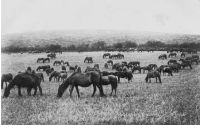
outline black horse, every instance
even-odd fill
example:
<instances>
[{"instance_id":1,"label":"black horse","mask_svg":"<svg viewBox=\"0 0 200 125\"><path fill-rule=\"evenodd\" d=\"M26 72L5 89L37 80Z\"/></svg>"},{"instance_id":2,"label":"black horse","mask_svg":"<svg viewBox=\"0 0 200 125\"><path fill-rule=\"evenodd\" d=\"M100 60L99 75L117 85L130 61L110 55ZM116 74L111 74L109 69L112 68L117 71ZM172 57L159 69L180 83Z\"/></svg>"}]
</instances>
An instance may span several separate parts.
<instances>
[{"instance_id":1,"label":"black horse","mask_svg":"<svg viewBox=\"0 0 200 125\"><path fill-rule=\"evenodd\" d=\"M103 54L103 59L107 57L108 56L109 58L111 54L110 53L107 53Z\"/></svg>"},{"instance_id":2,"label":"black horse","mask_svg":"<svg viewBox=\"0 0 200 125\"><path fill-rule=\"evenodd\" d=\"M45 70L45 71L47 75L48 76L50 76L48 75L54 71L54 68L49 68Z\"/></svg>"},{"instance_id":3,"label":"black horse","mask_svg":"<svg viewBox=\"0 0 200 125\"><path fill-rule=\"evenodd\" d=\"M111 84L111 88L112 90L110 94L111 96L114 89L115 91L115 95L116 97L117 85L117 78L113 75L109 75L107 76L102 76L102 85L107 85Z\"/></svg>"},{"instance_id":4,"label":"black horse","mask_svg":"<svg viewBox=\"0 0 200 125\"><path fill-rule=\"evenodd\" d=\"M178 55L175 53L171 53L167 56L170 58L171 57L176 57Z\"/></svg>"},{"instance_id":5,"label":"black horse","mask_svg":"<svg viewBox=\"0 0 200 125\"><path fill-rule=\"evenodd\" d=\"M165 73L169 73L167 74L173 76L172 71L173 70L169 67L165 67L163 70L163 76Z\"/></svg>"},{"instance_id":6,"label":"black horse","mask_svg":"<svg viewBox=\"0 0 200 125\"><path fill-rule=\"evenodd\" d=\"M21 88L27 88L27 91L28 95L32 95L31 94L32 87L35 91L34 94L35 97L37 91L37 87L38 87L41 95L42 95L42 89L40 85L41 84L41 80L37 75L24 73L19 73L21 74L17 74L5 90L4 92L4 96L2 97L8 97L10 93L10 90L15 86L19 87L18 88L18 95L21 96L22 96L21 92Z\"/></svg>"},{"instance_id":7,"label":"black horse","mask_svg":"<svg viewBox=\"0 0 200 125\"><path fill-rule=\"evenodd\" d=\"M48 62L50 62L50 58L43 58L43 63Z\"/></svg>"},{"instance_id":8,"label":"black horse","mask_svg":"<svg viewBox=\"0 0 200 125\"><path fill-rule=\"evenodd\" d=\"M62 97L62 96L64 92L68 87L69 86L71 86L70 93L70 98L71 96L74 88L75 86L78 96L79 98L80 96L78 86L85 87L90 87L88 86L93 85L94 90L92 96L93 97L96 91L96 87L100 88L99 89L100 94L101 96L105 96L103 91L102 82L101 83L102 79L100 73L95 71L89 71L91 72L83 73L75 72L70 76L59 86L58 90L57 97Z\"/></svg>"},{"instance_id":9,"label":"black horse","mask_svg":"<svg viewBox=\"0 0 200 125\"><path fill-rule=\"evenodd\" d=\"M86 57L84 60L84 64L85 62L89 63L93 63L93 61L92 57Z\"/></svg>"},{"instance_id":10,"label":"black horse","mask_svg":"<svg viewBox=\"0 0 200 125\"><path fill-rule=\"evenodd\" d=\"M56 54L55 53L51 53L47 55L47 57L54 58L56 58Z\"/></svg>"},{"instance_id":11,"label":"black horse","mask_svg":"<svg viewBox=\"0 0 200 125\"><path fill-rule=\"evenodd\" d=\"M46 65L44 66L37 66L39 67L35 70L38 71L42 69L44 71L49 68L50 68L50 65Z\"/></svg>"},{"instance_id":12,"label":"black horse","mask_svg":"<svg viewBox=\"0 0 200 125\"><path fill-rule=\"evenodd\" d=\"M167 55L166 54L162 54L157 58L160 59L167 59Z\"/></svg>"},{"instance_id":13,"label":"black horse","mask_svg":"<svg viewBox=\"0 0 200 125\"><path fill-rule=\"evenodd\" d=\"M1 79L1 89L3 89L3 85L5 81L6 87L7 89L7 82L11 82L13 78L13 75L10 73L6 74L2 74Z\"/></svg>"},{"instance_id":14,"label":"black horse","mask_svg":"<svg viewBox=\"0 0 200 125\"><path fill-rule=\"evenodd\" d=\"M139 66L134 66L132 69L132 73L134 73L134 71L138 70L140 74L141 72L141 67Z\"/></svg>"},{"instance_id":15,"label":"black horse","mask_svg":"<svg viewBox=\"0 0 200 125\"><path fill-rule=\"evenodd\" d=\"M61 65L61 61L56 60L55 62L54 60L53 66L57 65Z\"/></svg>"},{"instance_id":16,"label":"black horse","mask_svg":"<svg viewBox=\"0 0 200 125\"><path fill-rule=\"evenodd\" d=\"M146 78L145 79L147 84L148 81L151 82L151 78L156 78L156 82L157 82L157 78L158 78L160 83L162 83L161 80L160 73L156 70L148 72Z\"/></svg>"},{"instance_id":17,"label":"black horse","mask_svg":"<svg viewBox=\"0 0 200 125\"><path fill-rule=\"evenodd\" d=\"M172 64L177 63L177 60L170 59L167 64L169 65Z\"/></svg>"},{"instance_id":18,"label":"black horse","mask_svg":"<svg viewBox=\"0 0 200 125\"><path fill-rule=\"evenodd\" d=\"M133 77L132 72L124 72L118 71L120 72L115 72L112 74L118 77L118 82L120 82L120 78L124 78L129 80L127 81L130 82L131 81Z\"/></svg>"},{"instance_id":19,"label":"black horse","mask_svg":"<svg viewBox=\"0 0 200 125\"><path fill-rule=\"evenodd\" d=\"M49 81L50 83L53 77L55 79L53 80L58 82L60 78L60 72L54 71L50 74Z\"/></svg>"},{"instance_id":20,"label":"black horse","mask_svg":"<svg viewBox=\"0 0 200 125\"><path fill-rule=\"evenodd\" d=\"M135 66L140 66L140 62L138 61L132 61L128 63L129 68L130 67Z\"/></svg>"},{"instance_id":21,"label":"black horse","mask_svg":"<svg viewBox=\"0 0 200 125\"><path fill-rule=\"evenodd\" d=\"M183 62L181 63L181 67L184 69L186 67L190 67L188 68L192 69L191 63L192 65L191 60L187 60L181 59L179 61Z\"/></svg>"}]
</instances>

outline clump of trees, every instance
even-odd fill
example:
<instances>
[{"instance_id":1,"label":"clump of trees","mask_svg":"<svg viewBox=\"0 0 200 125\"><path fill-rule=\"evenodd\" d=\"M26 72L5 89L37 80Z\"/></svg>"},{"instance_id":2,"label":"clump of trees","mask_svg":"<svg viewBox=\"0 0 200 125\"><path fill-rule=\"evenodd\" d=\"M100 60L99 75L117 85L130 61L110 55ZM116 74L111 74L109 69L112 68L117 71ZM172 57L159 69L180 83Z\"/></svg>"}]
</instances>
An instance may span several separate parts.
<instances>
[{"instance_id":1,"label":"clump of trees","mask_svg":"<svg viewBox=\"0 0 200 125\"><path fill-rule=\"evenodd\" d=\"M58 44L52 44L44 46L36 45L34 47L14 46L13 45L6 47L2 48L2 52L19 52L38 51L42 51L40 52L49 51L71 51L79 51L77 52L86 51L101 51L110 49L115 50L125 50L131 48L143 47L148 48L186 48L200 50L200 43L194 43L196 42L189 43L187 42L179 44L177 43L167 44L160 41L152 40L151 41L147 41L146 43L138 45L135 41L128 41L115 43L111 45L109 45L104 41L98 41L94 43L91 44L87 43L82 43L78 45L73 45L73 44L66 47L64 47Z\"/></svg>"}]
</instances>

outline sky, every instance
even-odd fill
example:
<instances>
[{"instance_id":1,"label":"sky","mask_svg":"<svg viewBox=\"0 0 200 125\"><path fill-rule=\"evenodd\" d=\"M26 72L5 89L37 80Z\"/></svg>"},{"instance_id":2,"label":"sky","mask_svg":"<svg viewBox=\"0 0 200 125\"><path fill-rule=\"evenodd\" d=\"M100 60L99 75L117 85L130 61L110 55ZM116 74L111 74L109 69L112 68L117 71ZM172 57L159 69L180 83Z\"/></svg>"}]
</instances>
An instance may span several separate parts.
<instances>
[{"instance_id":1,"label":"sky","mask_svg":"<svg viewBox=\"0 0 200 125\"><path fill-rule=\"evenodd\" d=\"M145 31L175 33L200 34L200 0L2 0L2 27L1 25L2 34L28 32L56 30L122 30Z\"/></svg>"}]
</instances>

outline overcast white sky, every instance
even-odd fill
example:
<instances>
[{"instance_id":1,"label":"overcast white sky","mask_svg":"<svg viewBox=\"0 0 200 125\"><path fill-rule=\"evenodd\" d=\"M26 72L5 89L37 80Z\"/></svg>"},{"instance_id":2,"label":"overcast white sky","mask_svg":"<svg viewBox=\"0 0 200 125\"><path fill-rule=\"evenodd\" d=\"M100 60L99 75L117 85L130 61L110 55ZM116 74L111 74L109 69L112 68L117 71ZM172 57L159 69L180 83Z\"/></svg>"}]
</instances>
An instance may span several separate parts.
<instances>
[{"instance_id":1,"label":"overcast white sky","mask_svg":"<svg viewBox=\"0 0 200 125\"><path fill-rule=\"evenodd\" d=\"M2 0L2 33L12 33L43 30L56 30L87 29L91 30L100 29L124 30L143 31L165 32L199 34L200 34L200 0Z\"/></svg>"}]
</instances>

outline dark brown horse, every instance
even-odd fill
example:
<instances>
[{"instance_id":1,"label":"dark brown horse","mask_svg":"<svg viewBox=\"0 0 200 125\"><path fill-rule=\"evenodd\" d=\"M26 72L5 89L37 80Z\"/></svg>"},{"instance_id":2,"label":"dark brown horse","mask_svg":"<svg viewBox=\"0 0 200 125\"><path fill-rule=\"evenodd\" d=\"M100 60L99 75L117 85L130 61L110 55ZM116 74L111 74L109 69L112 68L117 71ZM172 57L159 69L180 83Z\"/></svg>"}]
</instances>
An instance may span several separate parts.
<instances>
[{"instance_id":1,"label":"dark brown horse","mask_svg":"<svg viewBox=\"0 0 200 125\"><path fill-rule=\"evenodd\" d=\"M151 84L151 78L156 78L156 84L157 82L157 78L158 78L160 83L162 83L161 80L160 73L156 70L148 72L146 78L145 79L147 83L149 81Z\"/></svg>"},{"instance_id":2,"label":"dark brown horse","mask_svg":"<svg viewBox=\"0 0 200 125\"><path fill-rule=\"evenodd\" d=\"M17 74L5 90L4 92L4 96L2 97L8 97L10 93L10 90L15 86L19 87L18 88L18 95L21 96L22 96L21 92L21 88L27 88L27 91L28 95L31 95L31 92L32 88L35 89L34 95L36 95L37 89L38 86L41 96L42 94L42 89L40 85L41 84L41 80L37 75L24 73L19 73L21 74Z\"/></svg>"},{"instance_id":3,"label":"dark brown horse","mask_svg":"<svg viewBox=\"0 0 200 125\"><path fill-rule=\"evenodd\" d=\"M7 87L7 82L11 82L13 78L13 75L10 73L6 74L2 74L1 79L1 89L3 89L3 85L5 82L6 85L6 89Z\"/></svg>"},{"instance_id":4,"label":"dark brown horse","mask_svg":"<svg viewBox=\"0 0 200 125\"><path fill-rule=\"evenodd\" d=\"M49 81L50 83L53 77L55 79L53 80L58 82L60 77L60 72L54 71L50 74Z\"/></svg>"},{"instance_id":5,"label":"dark brown horse","mask_svg":"<svg viewBox=\"0 0 200 125\"><path fill-rule=\"evenodd\" d=\"M117 85L117 78L113 75L109 75L107 76L102 76L102 85L107 85L111 84L111 88L112 90L110 94L111 96L114 89L115 91L115 95L116 97Z\"/></svg>"},{"instance_id":6,"label":"dark brown horse","mask_svg":"<svg viewBox=\"0 0 200 125\"><path fill-rule=\"evenodd\" d=\"M88 86L93 85L94 90L92 96L93 97L96 91L96 87L98 87L100 92L101 97L102 96L105 96L103 90L101 79L102 79L101 76L102 75L98 72L94 71L89 71L91 72L83 73L75 72L70 76L59 86L58 90L57 97L62 97L62 96L64 92L68 87L69 86L71 86L70 93L70 98L71 96L74 88L75 86L78 96L79 98L80 96L78 86L85 87L90 87Z\"/></svg>"}]
</instances>

